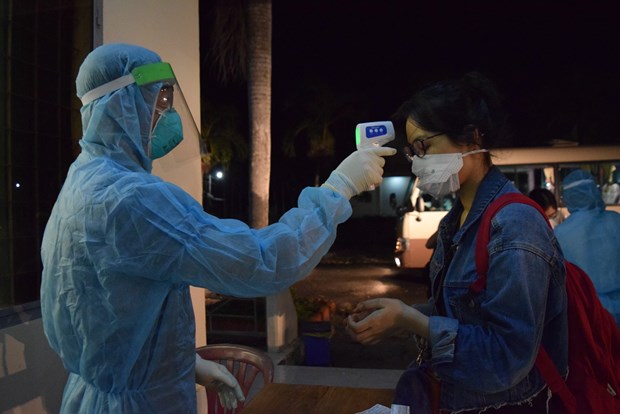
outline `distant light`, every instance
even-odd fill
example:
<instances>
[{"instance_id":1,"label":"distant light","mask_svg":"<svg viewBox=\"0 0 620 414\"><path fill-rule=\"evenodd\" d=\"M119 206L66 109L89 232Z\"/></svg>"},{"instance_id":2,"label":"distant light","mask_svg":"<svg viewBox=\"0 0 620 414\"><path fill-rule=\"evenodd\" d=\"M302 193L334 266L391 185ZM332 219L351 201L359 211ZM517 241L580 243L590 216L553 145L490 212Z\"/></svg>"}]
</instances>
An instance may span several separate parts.
<instances>
[{"instance_id":1,"label":"distant light","mask_svg":"<svg viewBox=\"0 0 620 414\"><path fill-rule=\"evenodd\" d=\"M375 282L370 284L369 283L369 287L368 291L370 291L374 294L377 295L381 295L385 294L390 290L390 286L382 282L378 281Z\"/></svg>"},{"instance_id":2,"label":"distant light","mask_svg":"<svg viewBox=\"0 0 620 414\"><path fill-rule=\"evenodd\" d=\"M215 173L215 177L218 179L222 179L224 175L222 171L218 171Z\"/></svg>"},{"instance_id":3,"label":"distant light","mask_svg":"<svg viewBox=\"0 0 620 414\"><path fill-rule=\"evenodd\" d=\"M15 186L16 188L20 188L21 186L21 184L20 183L16 183Z\"/></svg>"}]
</instances>

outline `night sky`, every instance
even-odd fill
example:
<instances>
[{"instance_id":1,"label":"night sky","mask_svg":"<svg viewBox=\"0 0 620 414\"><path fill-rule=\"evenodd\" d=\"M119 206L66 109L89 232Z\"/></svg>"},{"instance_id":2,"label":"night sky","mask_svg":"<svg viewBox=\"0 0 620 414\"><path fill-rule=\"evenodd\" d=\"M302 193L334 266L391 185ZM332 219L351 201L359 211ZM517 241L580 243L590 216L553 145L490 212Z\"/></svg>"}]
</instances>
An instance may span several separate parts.
<instances>
[{"instance_id":1,"label":"night sky","mask_svg":"<svg viewBox=\"0 0 620 414\"><path fill-rule=\"evenodd\" d=\"M305 79L322 79L335 94L355 96L357 105L363 108L369 120L387 118L419 86L429 81L460 76L470 70L478 70L493 80L505 97L517 134L514 145L541 145L553 138L578 139L585 143L617 143L615 120L620 112L620 8L608 2L604 6L583 2L519 1L362 1L340 0L291 1L273 0L273 63L274 109L278 107L285 94Z\"/></svg>"}]
</instances>

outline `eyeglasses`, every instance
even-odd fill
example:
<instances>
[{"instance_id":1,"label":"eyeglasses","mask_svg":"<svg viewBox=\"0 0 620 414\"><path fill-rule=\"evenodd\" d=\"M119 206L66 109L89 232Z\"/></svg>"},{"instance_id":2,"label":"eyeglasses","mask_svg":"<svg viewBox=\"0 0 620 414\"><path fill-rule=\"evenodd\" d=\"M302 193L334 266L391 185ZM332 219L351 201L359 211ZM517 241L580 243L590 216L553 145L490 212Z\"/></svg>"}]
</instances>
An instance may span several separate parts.
<instances>
[{"instance_id":1,"label":"eyeglasses","mask_svg":"<svg viewBox=\"0 0 620 414\"><path fill-rule=\"evenodd\" d=\"M174 87L171 85L164 85L160 90L157 98L156 105L156 111L161 113L165 110L172 108L173 104Z\"/></svg>"},{"instance_id":2,"label":"eyeglasses","mask_svg":"<svg viewBox=\"0 0 620 414\"><path fill-rule=\"evenodd\" d=\"M414 155L420 157L418 158L422 158L425 156L427 148L425 144L425 141L429 140L435 137L446 134L442 132L437 133L422 139L418 139L414 140L412 144L407 143L404 149L405 156L411 163Z\"/></svg>"},{"instance_id":3,"label":"eyeglasses","mask_svg":"<svg viewBox=\"0 0 620 414\"><path fill-rule=\"evenodd\" d=\"M151 129L153 129L161 116L165 111L171 109L173 106L174 86L170 85L165 85L161 87L156 100L155 105L153 116L151 124Z\"/></svg>"}]
</instances>

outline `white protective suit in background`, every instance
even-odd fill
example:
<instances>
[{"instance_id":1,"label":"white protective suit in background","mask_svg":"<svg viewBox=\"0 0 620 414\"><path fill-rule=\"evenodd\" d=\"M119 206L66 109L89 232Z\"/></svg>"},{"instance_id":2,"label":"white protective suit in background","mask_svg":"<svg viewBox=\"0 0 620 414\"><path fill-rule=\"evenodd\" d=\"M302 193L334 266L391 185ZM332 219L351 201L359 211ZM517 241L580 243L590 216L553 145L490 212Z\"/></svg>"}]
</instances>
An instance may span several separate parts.
<instances>
[{"instance_id":1,"label":"white protective suit in background","mask_svg":"<svg viewBox=\"0 0 620 414\"><path fill-rule=\"evenodd\" d=\"M563 183L563 191L562 198L570 213L569 217L556 227L554 231L566 259L581 267L591 278L602 304L614 317L620 326L620 214L612 211L606 211L601 192L590 174L582 170L576 170L567 175Z\"/></svg>"},{"instance_id":2,"label":"white protective suit in background","mask_svg":"<svg viewBox=\"0 0 620 414\"><path fill-rule=\"evenodd\" d=\"M80 154L71 166L46 228L42 244L43 271L41 293L44 329L52 348L60 355L70 375L63 399L62 411L70 413L191 413L196 411L194 318L189 291L189 285L203 287L218 293L240 297L257 297L276 293L309 274L336 239L336 226L352 215L348 198L326 188L305 188L299 197L298 207L289 211L276 223L256 231L240 221L216 218L204 212L202 206L182 189L151 174L151 159L147 156L154 103L162 84L156 82L143 87L133 83L86 104L82 109L83 134ZM76 80L79 97L99 86L129 74L135 67L161 61L155 53L137 46L115 44L98 47L84 61Z\"/></svg>"}]
</instances>

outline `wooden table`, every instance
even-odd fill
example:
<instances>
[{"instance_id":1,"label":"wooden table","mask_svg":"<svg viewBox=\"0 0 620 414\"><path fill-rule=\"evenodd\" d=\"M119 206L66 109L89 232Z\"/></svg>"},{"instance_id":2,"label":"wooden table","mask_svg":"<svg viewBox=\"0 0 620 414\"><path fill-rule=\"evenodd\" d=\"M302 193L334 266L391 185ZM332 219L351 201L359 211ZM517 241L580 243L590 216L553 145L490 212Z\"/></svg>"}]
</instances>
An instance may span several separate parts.
<instances>
[{"instance_id":1,"label":"wooden table","mask_svg":"<svg viewBox=\"0 0 620 414\"><path fill-rule=\"evenodd\" d=\"M379 403L390 408L394 393L393 389L379 389L342 387L318 385L307 385L272 383L263 388L243 409L243 414L320 414L353 414L367 409Z\"/></svg>"}]
</instances>

